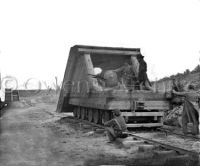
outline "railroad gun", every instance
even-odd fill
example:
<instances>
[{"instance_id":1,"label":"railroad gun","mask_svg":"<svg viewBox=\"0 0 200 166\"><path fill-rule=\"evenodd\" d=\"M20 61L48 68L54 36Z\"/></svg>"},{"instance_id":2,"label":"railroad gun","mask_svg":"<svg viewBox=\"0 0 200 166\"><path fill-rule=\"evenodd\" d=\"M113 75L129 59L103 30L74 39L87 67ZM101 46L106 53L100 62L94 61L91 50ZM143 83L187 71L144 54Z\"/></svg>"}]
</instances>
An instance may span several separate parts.
<instances>
[{"instance_id":1,"label":"railroad gun","mask_svg":"<svg viewBox=\"0 0 200 166\"><path fill-rule=\"evenodd\" d=\"M154 92L150 90L140 89L138 87L137 80L133 80L132 85L130 86L126 84L126 81L123 76L123 72L115 72L117 68L121 68L125 63L130 65L136 78L138 75L138 67L139 63L136 56L141 55L139 48L127 48L105 47L74 45L76 46L71 47L65 72L61 90L57 107L57 112L73 112L75 117L86 120L90 122L102 124L112 118L112 110L116 109L120 109L126 121L128 127L158 127L163 125L162 119L164 115L164 111L169 109L169 102L166 98L165 93L159 92ZM95 76L95 68L99 68L103 71L97 76Z\"/></svg>"}]
</instances>

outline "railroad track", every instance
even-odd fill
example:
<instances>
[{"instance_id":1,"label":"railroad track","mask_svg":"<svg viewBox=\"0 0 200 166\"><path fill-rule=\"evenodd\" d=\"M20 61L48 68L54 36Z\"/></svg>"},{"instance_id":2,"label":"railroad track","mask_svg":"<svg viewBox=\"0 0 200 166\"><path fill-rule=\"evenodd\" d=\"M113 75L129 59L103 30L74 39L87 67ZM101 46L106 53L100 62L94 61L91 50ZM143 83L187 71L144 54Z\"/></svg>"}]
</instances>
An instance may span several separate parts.
<instances>
[{"instance_id":1,"label":"railroad track","mask_svg":"<svg viewBox=\"0 0 200 166\"><path fill-rule=\"evenodd\" d=\"M158 130L166 133L167 134L171 134L179 136L183 138L185 138L188 139L186 138L197 140L195 141L200 141L200 137L199 137L192 135L185 135L182 133L177 131L177 128L169 126L164 125L164 126L157 129Z\"/></svg>"},{"instance_id":2,"label":"railroad track","mask_svg":"<svg viewBox=\"0 0 200 166\"><path fill-rule=\"evenodd\" d=\"M167 150L172 150L176 152L181 155L187 155L198 160L200 159L200 141L195 150L194 146L193 146L199 139L192 137L181 135L179 135L175 133L166 134L166 132L164 131L146 132L148 131L142 132L133 132L129 131L131 132L127 132L128 135L134 138L134 140L141 140L145 141L146 144L150 144L154 145L159 146ZM87 120L77 119L72 117L69 119L72 119L78 123L82 123L87 125L91 125L91 127L102 129L104 129L106 128L102 125L94 123L88 122ZM176 138L179 141L175 141Z\"/></svg>"}]
</instances>

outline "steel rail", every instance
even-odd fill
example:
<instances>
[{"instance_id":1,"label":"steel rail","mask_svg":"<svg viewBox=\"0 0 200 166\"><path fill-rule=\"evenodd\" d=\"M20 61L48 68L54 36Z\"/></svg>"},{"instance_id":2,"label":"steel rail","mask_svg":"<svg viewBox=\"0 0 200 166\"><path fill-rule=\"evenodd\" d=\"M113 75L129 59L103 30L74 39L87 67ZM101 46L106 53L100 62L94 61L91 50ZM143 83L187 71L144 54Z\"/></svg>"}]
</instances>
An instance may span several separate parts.
<instances>
[{"instance_id":1,"label":"steel rail","mask_svg":"<svg viewBox=\"0 0 200 166\"><path fill-rule=\"evenodd\" d=\"M141 139L146 141L146 142L155 144L160 145L160 146L165 148L168 149L174 150L180 153L181 154L189 154L195 156L199 156L200 154L200 153L192 151L185 149L175 146L174 146L167 144L156 141L152 139L146 138L139 136L136 135L128 132L128 134L132 136L137 139Z\"/></svg>"},{"instance_id":2,"label":"steel rail","mask_svg":"<svg viewBox=\"0 0 200 166\"><path fill-rule=\"evenodd\" d=\"M200 138L196 137L192 135L186 135L172 131L169 130L171 129L160 128L156 129L162 132L168 133L174 135L172 134L179 136L183 138L187 138L194 139L198 141L200 141Z\"/></svg>"}]
</instances>

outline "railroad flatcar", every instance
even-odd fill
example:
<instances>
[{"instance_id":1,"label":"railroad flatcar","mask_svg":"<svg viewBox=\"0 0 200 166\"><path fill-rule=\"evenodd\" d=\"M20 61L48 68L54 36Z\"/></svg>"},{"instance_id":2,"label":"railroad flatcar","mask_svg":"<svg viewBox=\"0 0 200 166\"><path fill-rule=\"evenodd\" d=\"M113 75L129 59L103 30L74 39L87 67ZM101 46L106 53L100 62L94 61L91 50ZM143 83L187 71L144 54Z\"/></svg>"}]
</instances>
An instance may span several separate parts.
<instances>
[{"instance_id":1,"label":"railroad flatcar","mask_svg":"<svg viewBox=\"0 0 200 166\"><path fill-rule=\"evenodd\" d=\"M71 47L65 72L61 90L57 107L57 112L73 112L75 117L86 120L90 122L102 124L112 118L112 110L116 109L120 109L126 121L128 127L136 128L141 127L157 127L162 126L163 122L162 121L165 111L169 109L169 102L166 100L165 93L158 92L143 88L140 88L137 81L138 73L138 67L140 64L137 59L137 55L141 55L139 48L104 47L76 45ZM131 67L134 77L133 82L126 84L125 82L123 70L124 65L132 66ZM98 68L100 73L96 74Z\"/></svg>"}]
</instances>

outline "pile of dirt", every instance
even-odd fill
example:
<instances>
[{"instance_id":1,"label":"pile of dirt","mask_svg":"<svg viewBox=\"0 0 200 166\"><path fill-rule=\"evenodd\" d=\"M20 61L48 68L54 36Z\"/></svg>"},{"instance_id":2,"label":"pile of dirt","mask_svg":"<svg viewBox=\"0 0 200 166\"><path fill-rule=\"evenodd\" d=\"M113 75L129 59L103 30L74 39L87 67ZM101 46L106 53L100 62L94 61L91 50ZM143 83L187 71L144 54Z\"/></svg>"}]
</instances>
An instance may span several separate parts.
<instances>
[{"instance_id":1,"label":"pile of dirt","mask_svg":"<svg viewBox=\"0 0 200 166\"><path fill-rule=\"evenodd\" d=\"M32 104L31 101L27 101L23 100L21 101L16 101L9 104L8 108L26 108L32 106L33 106L33 102Z\"/></svg>"},{"instance_id":2,"label":"pile of dirt","mask_svg":"<svg viewBox=\"0 0 200 166\"><path fill-rule=\"evenodd\" d=\"M39 100L37 101L43 103L56 104L58 101L58 96L59 98L58 94L49 94L51 95L47 95L41 96L37 98Z\"/></svg>"},{"instance_id":3,"label":"pile of dirt","mask_svg":"<svg viewBox=\"0 0 200 166\"><path fill-rule=\"evenodd\" d=\"M167 90L165 91L170 91L172 88L172 80L174 79L180 84L184 91L185 90L186 90L189 84L193 84L196 91L200 90L200 73L198 72L199 73L194 73L186 75L179 76L173 77L175 76L168 77L170 78L165 78L161 79L156 82L157 89L160 91Z\"/></svg>"}]
</instances>

